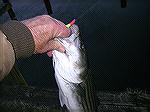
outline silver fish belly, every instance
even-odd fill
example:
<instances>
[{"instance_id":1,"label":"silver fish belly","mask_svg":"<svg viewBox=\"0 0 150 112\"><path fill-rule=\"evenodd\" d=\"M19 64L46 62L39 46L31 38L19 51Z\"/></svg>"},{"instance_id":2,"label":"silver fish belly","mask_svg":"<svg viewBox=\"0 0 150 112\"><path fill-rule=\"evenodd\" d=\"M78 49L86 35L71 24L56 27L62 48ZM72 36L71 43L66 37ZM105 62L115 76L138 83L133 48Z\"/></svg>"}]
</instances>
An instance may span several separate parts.
<instances>
[{"instance_id":1,"label":"silver fish belly","mask_svg":"<svg viewBox=\"0 0 150 112\"><path fill-rule=\"evenodd\" d=\"M88 82L90 82L90 79L87 72L87 60L84 47L81 43L79 34L79 30L78 26L74 25L71 28L72 34L70 37L66 38L56 38L56 40L60 42L65 48L65 53L62 53L58 51L54 50L53 53L53 65L55 72L55 76L56 80L59 90L59 97L61 105L62 106L66 106L69 112L94 112L94 106L91 105L93 105L92 96L90 89L87 89L92 85Z\"/></svg>"}]
</instances>

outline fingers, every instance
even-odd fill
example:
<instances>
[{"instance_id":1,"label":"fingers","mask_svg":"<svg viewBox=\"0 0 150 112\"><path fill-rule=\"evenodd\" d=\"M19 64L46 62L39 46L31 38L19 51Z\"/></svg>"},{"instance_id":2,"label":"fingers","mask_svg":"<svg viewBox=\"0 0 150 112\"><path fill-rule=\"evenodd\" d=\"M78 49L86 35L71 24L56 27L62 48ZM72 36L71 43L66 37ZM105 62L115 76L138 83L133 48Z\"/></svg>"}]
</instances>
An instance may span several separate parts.
<instances>
[{"instance_id":1,"label":"fingers","mask_svg":"<svg viewBox=\"0 0 150 112\"><path fill-rule=\"evenodd\" d=\"M70 28L66 28L66 26L61 28L60 29L58 35L55 36L58 37L69 37L71 35L71 31Z\"/></svg>"},{"instance_id":2,"label":"fingers","mask_svg":"<svg viewBox=\"0 0 150 112\"><path fill-rule=\"evenodd\" d=\"M68 37L70 34L70 29L68 28L66 28L65 24L62 22L48 15L40 15L42 16L37 16L33 18L22 21L22 23L23 23L27 26L32 29L34 28L35 29L39 29L41 30L37 30L39 31L37 32L46 33L47 37L49 37L51 39L57 37ZM42 30L41 28L42 26Z\"/></svg>"},{"instance_id":3,"label":"fingers","mask_svg":"<svg viewBox=\"0 0 150 112\"><path fill-rule=\"evenodd\" d=\"M60 52L65 52L65 50L64 46L59 43L58 41L53 39L54 40L50 40L40 52L42 53L47 52L49 52L47 53L51 55L51 51L54 50L56 50Z\"/></svg>"},{"instance_id":4,"label":"fingers","mask_svg":"<svg viewBox=\"0 0 150 112\"><path fill-rule=\"evenodd\" d=\"M59 37L69 37L71 33L69 32L71 32L70 28L66 28L65 24L64 23L60 21L55 19L48 15L44 15L40 16L37 16L33 18L22 21L22 23L28 27L31 32L33 36L33 38L35 42L35 53L43 53L54 50L59 50L57 51L63 52L65 51L64 47L58 42L55 40L54 39L54 38Z\"/></svg>"},{"instance_id":5,"label":"fingers","mask_svg":"<svg viewBox=\"0 0 150 112\"><path fill-rule=\"evenodd\" d=\"M52 51L47 52L47 55L50 57L52 57Z\"/></svg>"},{"instance_id":6,"label":"fingers","mask_svg":"<svg viewBox=\"0 0 150 112\"><path fill-rule=\"evenodd\" d=\"M65 52L65 48L56 40L52 40L46 45L48 46L47 49L48 49L47 52L48 50L47 55L50 57L52 57L52 50L56 50L60 52Z\"/></svg>"},{"instance_id":7,"label":"fingers","mask_svg":"<svg viewBox=\"0 0 150 112\"><path fill-rule=\"evenodd\" d=\"M56 30L54 31L56 31L54 35L56 36L54 37L69 37L71 33L71 30L65 26L66 25L62 22L53 18L52 17L54 24L55 22L56 28L55 26Z\"/></svg>"}]
</instances>

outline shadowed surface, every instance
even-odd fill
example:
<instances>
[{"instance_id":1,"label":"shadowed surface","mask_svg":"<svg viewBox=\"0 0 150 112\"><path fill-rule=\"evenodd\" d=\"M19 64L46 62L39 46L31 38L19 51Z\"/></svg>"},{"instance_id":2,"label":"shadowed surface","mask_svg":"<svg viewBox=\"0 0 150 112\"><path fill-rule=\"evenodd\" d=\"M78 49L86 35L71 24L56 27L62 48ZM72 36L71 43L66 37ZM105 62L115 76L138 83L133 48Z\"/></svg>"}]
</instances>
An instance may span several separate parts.
<instances>
[{"instance_id":1,"label":"shadowed surface","mask_svg":"<svg viewBox=\"0 0 150 112\"><path fill-rule=\"evenodd\" d=\"M0 108L2 112L32 112L63 112L58 101L58 91L54 89L53 90L49 89L41 89L34 87L10 86L6 86L2 85L4 86L0 86L2 91L0 91L0 96L4 96L2 97L0 97ZM150 95L148 91L143 90L139 90L127 89L129 90L121 91L122 92L116 91L101 91L97 92L97 96L98 96L97 100L98 104L97 109L98 111L96 112L149 112L150 108L150 104L149 106L150 100Z\"/></svg>"}]
</instances>

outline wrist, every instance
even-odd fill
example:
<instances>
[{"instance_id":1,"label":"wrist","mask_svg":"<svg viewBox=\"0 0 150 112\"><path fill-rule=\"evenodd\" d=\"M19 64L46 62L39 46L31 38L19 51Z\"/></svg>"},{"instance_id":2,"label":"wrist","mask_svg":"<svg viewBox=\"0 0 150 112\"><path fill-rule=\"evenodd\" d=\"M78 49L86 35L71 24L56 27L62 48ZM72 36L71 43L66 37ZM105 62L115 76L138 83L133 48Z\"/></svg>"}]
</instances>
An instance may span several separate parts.
<instances>
[{"instance_id":1,"label":"wrist","mask_svg":"<svg viewBox=\"0 0 150 112\"><path fill-rule=\"evenodd\" d=\"M36 36L37 37L35 30L34 29L34 28L29 25L30 24L26 19L25 21L21 21L29 30L31 32L34 42L35 46L34 53L35 55L37 51L37 42L38 44L37 40Z\"/></svg>"}]
</instances>

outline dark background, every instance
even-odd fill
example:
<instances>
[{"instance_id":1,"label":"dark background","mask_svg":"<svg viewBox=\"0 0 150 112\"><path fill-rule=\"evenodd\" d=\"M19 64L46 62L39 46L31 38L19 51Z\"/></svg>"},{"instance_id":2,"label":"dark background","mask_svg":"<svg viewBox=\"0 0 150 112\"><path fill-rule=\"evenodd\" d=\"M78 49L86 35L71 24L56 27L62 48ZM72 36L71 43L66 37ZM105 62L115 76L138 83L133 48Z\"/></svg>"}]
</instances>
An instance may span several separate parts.
<instances>
[{"instance_id":1,"label":"dark background","mask_svg":"<svg viewBox=\"0 0 150 112\"><path fill-rule=\"evenodd\" d=\"M149 56L150 48L149 40L150 36L150 4L149 0L128 0L127 8L121 8L120 0L50 0L51 2L53 13L51 16L62 21L65 23L69 23L72 19L76 18L78 19L76 23L79 26L82 38L86 47L87 51L89 70L93 77L96 88L100 90L105 89L117 90L129 88L134 88L149 89L149 84L150 78L148 78L150 74L150 54ZM26 59L19 60L17 63L20 70L29 85L34 86L48 88L56 88L57 86L55 81L53 68L52 65L52 59L45 54L41 55L34 55ZM18 20L22 20L33 17L38 15L47 14L46 9L42 0L10 0L12 4ZM3 23L11 19L6 12L4 15L0 17L0 23Z\"/></svg>"}]
</instances>

